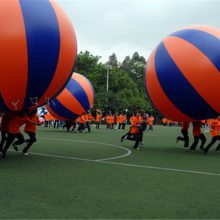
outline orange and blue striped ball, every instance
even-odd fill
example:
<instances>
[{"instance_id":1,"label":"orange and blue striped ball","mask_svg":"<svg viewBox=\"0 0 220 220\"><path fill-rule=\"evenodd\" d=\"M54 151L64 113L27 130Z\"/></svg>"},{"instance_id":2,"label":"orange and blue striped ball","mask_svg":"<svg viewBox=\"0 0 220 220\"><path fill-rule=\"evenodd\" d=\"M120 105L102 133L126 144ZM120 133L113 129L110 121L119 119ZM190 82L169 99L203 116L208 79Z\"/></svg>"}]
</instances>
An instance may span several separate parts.
<instances>
[{"instance_id":1,"label":"orange and blue striped ball","mask_svg":"<svg viewBox=\"0 0 220 220\"><path fill-rule=\"evenodd\" d=\"M80 74L74 72L70 80L63 91L59 94L56 98L52 99L46 107L50 114L52 115L56 118L60 120L73 120L80 116L91 109L94 103L94 90L92 85L88 79L84 76Z\"/></svg>"},{"instance_id":2,"label":"orange and blue striped ball","mask_svg":"<svg viewBox=\"0 0 220 220\"><path fill-rule=\"evenodd\" d=\"M220 88L220 30L206 26L190 26L179 30L171 34L164 39L151 54L148 60L147 65L145 79L145 84L147 93L156 108L165 116L176 121L190 121L210 118L214 118L220 114L220 104L219 100Z\"/></svg>"},{"instance_id":3,"label":"orange and blue striped ball","mask_svg":"<svg viewBox=\"0 0 220 220\"><path fill-rule=\"evenodd\" d=\"M41 106L63 89L71 76L77 52L77 46L75 32L73 27L69 19L63 10L59 7L55 1L49 0L17 0L3 1L0 1L0 80L0 112L14 111Z\"/></svg>"}]
</instances>

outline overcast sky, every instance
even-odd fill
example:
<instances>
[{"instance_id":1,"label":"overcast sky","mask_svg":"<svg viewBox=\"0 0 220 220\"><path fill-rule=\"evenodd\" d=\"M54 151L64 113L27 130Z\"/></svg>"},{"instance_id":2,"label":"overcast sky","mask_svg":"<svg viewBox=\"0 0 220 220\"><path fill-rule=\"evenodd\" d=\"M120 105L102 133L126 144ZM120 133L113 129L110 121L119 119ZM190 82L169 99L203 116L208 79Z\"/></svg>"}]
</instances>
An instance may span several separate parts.
<instances>
[{"instance_id":1,"label":"overcast sky","mask_svg":"<svg viewBox=\"0 0 220 220\"><path fill-rule=\"evenodd\" d=\"M136 51L147 60L151 52L160 42L166 36L180 28L191 25L206 25L215 27L220 29L220 0L56 0L66 12L72 21L77 36L78 46L78 52L88 50L94 55L98 55L102 57L100 62L106 62L109 56L114 52L117 56L119 61L122 61L126 55L131 56Z\"/></svg>"}]
</instances>

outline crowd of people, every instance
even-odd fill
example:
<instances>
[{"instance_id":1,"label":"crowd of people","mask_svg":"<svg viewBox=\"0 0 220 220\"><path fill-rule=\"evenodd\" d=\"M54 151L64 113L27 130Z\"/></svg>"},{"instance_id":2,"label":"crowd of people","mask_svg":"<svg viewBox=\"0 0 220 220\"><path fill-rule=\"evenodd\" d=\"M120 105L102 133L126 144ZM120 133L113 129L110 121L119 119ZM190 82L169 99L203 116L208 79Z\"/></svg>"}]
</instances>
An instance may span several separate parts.
<instances>
[{"instance_id":1,"label":"crowd of people","mask_svg":"<svg viewBox=\"0 0 220 220\"><path fill-rule=\"evenodd\" d=\"M91 124L94 124L95 129L99 129L101 124L105 124L106 130L110 131L114 129L125 131L126 126L129 126L129 131L122 135L121 142L125 140L133 141L134 143L133 148L138 150L143 143L143 132L146 130L153 131L154 117L145 113L135 112L129 116L125 113L119 112L115 114L108 113L103 115L102 111L97 109L94 116L89 112L85 113L76 119L74 120L61 121L52 117L48 112L40 116L43 118L44 126L48 128L53 127L61 127L69 132L74 131L80 133L91 132ZM1 133L0 152L0 156L4 158L10 146L12 146L17 152L20 145L25 145L22 150L24 155L28 155L28 151L36 140L36 126L43 125L36 110L22 110L24 111L3 113L1 119L0 129ZM188 132L191 122L184 122L180 123L182 136L176 137L176 142L183 141L184 148L188 148L194 152L201 140L200 148L206 155L209 150L220 138L220 115L218 118L210 120L200 120L192 122L192 127L193 142L189 147L189 136ZM208 127L211 132L212 139L210 143L205 146L206 142L206 137L203 133L201 127L203 126ZM179 124L164 118L161 123L165 125L173 124L177 125ZM21 126L24 126L24 132L29 136L25 139L21 131ZM220 150L220 142L216 148L216 152Z\"/></svg>"}]
</instances>

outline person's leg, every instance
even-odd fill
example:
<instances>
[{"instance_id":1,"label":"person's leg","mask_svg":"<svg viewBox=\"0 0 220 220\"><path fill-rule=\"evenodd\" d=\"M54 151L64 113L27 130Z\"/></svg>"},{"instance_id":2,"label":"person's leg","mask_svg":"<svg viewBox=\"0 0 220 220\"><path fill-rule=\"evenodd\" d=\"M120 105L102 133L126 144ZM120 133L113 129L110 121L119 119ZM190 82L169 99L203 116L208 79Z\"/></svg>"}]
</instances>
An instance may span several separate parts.
<instances>
[{"instance_id":1,"label":"person's leg","mask_svg":"<svg viewBox=\"0 0 220 220\"><path fill-rule=\"evenodd\" d=\"M12 145L16 152L17 150L18 152L18 147L16 146L23 144L25 141L24 136L20 133L16 133L18 134L15 134L17 140L12 144Z\"/></svg>"},{"instance_id":2,"label":"person's leg","mask_svg":"<svg viewBox=\"0 0 220 220\"><path fill-rule=\"evenodd\" d=\"M188 131L186 130L182 130L182 132L184 139L184 143L185 141L184 146L185 148L189 146L189 140Z\"/></svg>"},{"instance_id":3,"label":"person's leg","mask_svg":"<svg viewBox=\"0 0 220 220\"><path fill-rule=\"evenodd\" d=\"M127 132L126 134L121 137L121 142L124 142L122 141L126 139L130 136L130 132Z\"/></svg>"},{"instance_id":4,"label":"person's leg","mask_svg":"<svg viewBox=\"0 0 220 220\"><path fill-rule=\"evenodd\" d=\"M8 149L15 139L16 137L16 135L11 133L8 133L7 141L6 142L2 152L3 155L1 156L4 158L6 154Z\"/></svg>"},{"instance_id":5,"label":"person's leg","mask_svg":"<svg viewBox=\"0 0 220 220\"><path fill-rule=\"evenodd\" d=\"M215 143L217 140L216 136L217 137L216 135L215 137L213 137L211 141L204 149L204 153L207 153L213 144L215 144Z\"/></svg>"},{"instance_id":6,"label":"person's leg","mask_svg":"<svg viewBox=\"0 0 220 220\"><path fill-rule=\"evenodd\" d=\"M3 149L3 145L4 147L5 142L7 139L7 132L3 131L1 131L1 138L0 147L0 151L4 150Z\"/></svg>"},{"instance_id":7,"label":"person's leg","mask_svg":"<svg viewBox=\"0 0 220 220\"><path fill-rule=\"evenodd\" d=\"M204 146L206 142L206 138L204 134L202 133L199 137L201 141L200 149L203 150Z\"/></svg>"},{"instance_id":8,"label":"person's leg","mask_svg":"<svg viewBox=\"0 0 220 220\"><path fill-rule=\"evenodd\" d=\"M135 134L134 138L135 136L135 143L133 147L135 149L139 149L140 138L140 134L139 133Z\"/></svg>"},{"instance_id":9,"label":"person's leg","mask_svg":"<svg viewBox=\"0 0 220 220\"><path fill-rule=\"evenodd\" d=\"M194 141L191 146L190 148L191 150L195 150L197 146L199 139L199 137L198 136L194 136Z\"/></svg>"},{"instance_id":10,"label":"person's leg","mask_svg":"<svg viewBox=\"0 0 220 220\"><path fill-rule=\"evenodd\" d=\"M91 132L91 128L89 123L87 124L88 132Z\"/></svg>"},{"instance_id":11,"label":"person's leg","mask_svg":"<svg viewBox=\"0 0 220 220\"><path fill-rule=\"evenodd\" d=\"M28 142L26 141L27 144L23 150L23 153L26 155L28 152L33 143L37 141L36 136L36 134L32 132L28 132L28 134L30 138Z\"/></svg>"}]
</instances>

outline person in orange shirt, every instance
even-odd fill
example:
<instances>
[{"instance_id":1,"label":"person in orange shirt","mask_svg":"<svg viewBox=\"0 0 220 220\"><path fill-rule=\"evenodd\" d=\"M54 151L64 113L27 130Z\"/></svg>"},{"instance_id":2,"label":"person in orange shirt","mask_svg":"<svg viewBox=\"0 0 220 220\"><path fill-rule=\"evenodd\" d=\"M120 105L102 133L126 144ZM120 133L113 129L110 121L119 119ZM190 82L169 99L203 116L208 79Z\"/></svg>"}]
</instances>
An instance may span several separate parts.
<instances>
[{"instance_id":1,"label":"person in orange shirt","mask_svg":"<svg viewBox=\"0 0 220 220\"><path fill-rule=\"evenodd\" d=\"M143 126L142 125L144 120L143 119L142 113L138 113L138 121L140 125L139 128L139 142L142 146L144 144L143 141Z\"/></svg>"},{"instance_id":2,"label":"person in orange shirt","mask_svg":"<svg viewBox=\"0 0 220 220\"><path fill-rule=\"evenodd\" d=\"M166 126L168 122L168 119L166 118L162 118L162 120L161 121L163 126Z\"/></svg>"},{"instance_id":3,"label":"person in orange shirt","mask_svg":"<svg viewBox=\"0 0 220 220\"><path fill-rule=\"evenodd\" d=\"M80 132L84 132L86 121L86 113L82 113L84 114L82 115L78 118L78 120L79 125L77 131Z\"/></svg>"},{"instance_id":4,"label":"person in orange shirt","mask_svg":"<svg viewBox=\"0 0 220 220\"><path fill-rule=\"evenodd\" d=\"M96 112L96 120L95 118L96 125L96 129L99 129L102 119L102 112L101 111L97 109Z\"/></svg>"},{"instance_id":5,"label":"person in orange shirt","mask_svg":"<svg viewBox=\"0 0 220 220\"><path fill-rule=\"evenodd\" d=\"M183 135L183 137L179 136L176 138L176 143L178 143L178 141L184 141L184 146L185 148L189 146L189 138L188 131L189 125L190 123L185 121L183 122L181 122L181 132Z\"/></svg>"},{"instance_id":6,"label":"person in orange shirt","mask_svg":"<svg viewBox=\"0 0 220 220\"><path fill-rule=\"evenodd\" d=\"M106 117L106 129L107 129L111 130L112 128L112 123L113 119L111 114L109 113ZM113 115L113 117L114 117L114 116Z\"/></svg>"},{"instance_id":7,"label":"person in orange shirt","mask_svg":"<svg viewBox=\"0 0 220 220\"><path fill-rule=\"evenodd\" d=\"M192 122L193 126L193 134L194 140L190 148L190 150L193 150L193 152L196 148L198 144L199 140L201 140L201 142L200 149L203 150L205 142L206 142L206 138L204 134L201 131L201 127L205 122L201 121L197 120L199 121L194 121Z\"/></svg>"},{"instance_id":8,"label":"person in orange shirt","mask_svg":"<svg viewBox=\"0 0 220 220\"><path fill-rule=\"evenodd\" d=\"M220 134L219 136L220 126L220 115L217 119L213 119L211 123L211 131L210 129L211 133L212 139L210 143L204 148L204 153L207 153L212 146L213 145L214 145L217 140L220 140ZM219 151L220 148L220 144L219 144L216 149L216 151Z\"/></svg>"},{"instance_id":9,"label":"person in orange shirt","mask_svg":"<svg viewBox=\"0 0 220 220\"><path fill-rule=\"evenodd\" d=\"M123 120L123 115L121 113L117 113L116 118L116 129L120 130L122 128Z\"/></svg>"},{"instance_id":10,"label":"person in orange shirt","mask_svg":"<svg viewBox=\"0 0 220 220\"><path fill-rule=\"evenodd\" d=\"M130 119L130 123L131 123L129 132L122 136L121 138L121 142L124 142L122 141L126 139L128 140L135 141L135 143L133 147L135 149L139 149L140 137L139 127L141 126L139 118L139 113L135 114L133 114L133 115Z\"/></svg>"},{"instance_id":11,"label":"person in orange shirt","mask_svg":"<svg viewBox=\"0 0 220 220\"><path fill-rule=\"evenodd\" d=\"M36 129L37 131L36 125L40 125L42 124L39 120L39 118L37 114L37 109L29 112L28 113L27 118L31 120L26 120L24 130L24 132L28 134L29 138L30 139L26 139L26 145L23 150L24 155L28 156L28 152L30 148L33 144L33 143L37 141L36 136ZM15 146L18 144L15 142L14 141L13 146Z\"/></svg>"},{"instance_id":12,"label":"person in orange shirt","mask_svg":"<svg viewBox=\"0 0 220 220\"><path fill-rule=\"evenodd\" d=\"M111 114L110 114L111 128L112 129L114 129L115 117L115 115Z\"/></svg>"},{"instance_id":13,"label":"person in orange shirt","mask_svg":"<svg viewBox=\"0 0 220 220\"><path fill-rule=\"evenodd\" d=\"M125 129L127 122L127 117L125 113L123 114L122 115L122 130L126 130Z\"/></svg>"},{"instance_id":14,"label":"person in orange shirt","mask_svg":"<svg viewBox=\"0 0 220 220\"><path fill-rule=\"evenodd\" d=\"M93 120L94 119L91 113L89 111L85 116L85 120L86 122L84 131L87 127L89 133L90 131L91 133L91 129L90 124Z\"/></svg>"},{"instance_id":15,"label":"person in orange shirt","mask_svg":"<svg viewBox=\"0 0 220 220\"><path fill-rule=\"evenodd\" d=\"M27 110L23 110L23 111L18 112L12 115L11 119L9 120L8 127L8 135L7 140L3 149L3 153L2 157L4 158L8 149L15 139L17 138L19 140L15 141L15 142L16 145L14 145L13 146L16 151L18 150L17 145L20 145L24 143L25 141L23 134L20 131L20 127L25 124L26 121L31 121L29 122L36 123L32 121L27 117Z\"/></svg>"},{"instance_id":16,"label":"person in orange shirt","mask_svg":"<svg viewBox=\"0 0 220 220\"><path fill-rule=\"evenodd\" d=\"M149 131L153 131L153 128L154 118L155 117L151 116L147 119L148 129Z\"/></svg>"}]
</instances>

